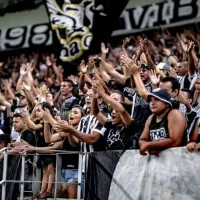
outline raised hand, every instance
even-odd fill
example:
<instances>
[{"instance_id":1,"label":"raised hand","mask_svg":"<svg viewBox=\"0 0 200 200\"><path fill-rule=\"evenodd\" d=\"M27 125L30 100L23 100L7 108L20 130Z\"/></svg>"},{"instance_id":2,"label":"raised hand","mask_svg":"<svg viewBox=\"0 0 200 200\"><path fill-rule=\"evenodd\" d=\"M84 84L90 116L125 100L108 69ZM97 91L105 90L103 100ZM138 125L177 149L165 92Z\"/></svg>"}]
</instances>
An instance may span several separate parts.
<instances>
[{"instance_id":1,"label":"raised hand","mask_svg":"<svg viewBox=\"0 0 200 200\"><path fill-rule=\"evenodd\" d=\"M33 70L33 64L31 63L26 63L26 68L27 72L32 72Z\"/></svg>"},{"instance_id":2,"label":"raised hand","mask_svg":"<svg viewBox=\"0 0 200 200\"><path fill-rule=\"evenodd\" d=\"M152 70L148 70L150 71L148 73L152 84L154 85L158 85L160 82L160 75L158 76L156 75L156 71Z\"/></svg>"},{"instance_id":3,"label":"raised hand","mask_svg":"<svg viewBox=\"0 0 200 200\"><path fill-rule=\"evenodd\" d=\"M187 46L183 41L182 39L180 42L180 44L184 52L187 53L188 46L187 48Z\"/></svg>"},{"instance_id":4,"label":"raised hand","mask_svg":"<svg viewBox=\"0 0 200 200\"><path fill-rule=\"evenodd\" d=\"M45 110L42 110L43 116L43 121L47 123L50 121L51 117L51 115L49 110L45 108Z\"/></svg>"},{"instance_id":5,"label":"raised hand","mask_svg":"<svg viewBox=\"0 0 200 200\"><path fill-rule=\"evenodd\" d=\"M24 118L28 117L29 114L28 114L27 110L23 109L22 111L21 109L20 115Z\"/></svg>"},{"instance_id":6,"label":"raised hand","mask_svg":"<svg viewBox=\"0 0 200 200\"><path fill-rule=\"evenodd\" d=\"M48 87L44 84L43 84L41 88L40 86L40 96L44 98L46 98L46 94L47 95L49 91Z\"/></svg>"},{"instance_id":7,"label":"raised hand","mask_svg":"<svg viewBox=\"0 0 200 200\"><path fill-rule=\"evenodd\" d=\"M126 37L128 38L126 38L123 40L122 49L125 49L127 45L130 41L130 38Z\"/></svg>"},{"instance_id":8,"label":"raised hand","mask_svg":"<svg viewBox=\"0 0 200 200\"><path fill-rule=\"evenodd\" d=\"M193 49L194 45L194 41L189 40L191 41L188 42L187 53L190 53Z\"/></svg>"},{"instance_id":9,"label":"raised hand","mask_svg":"<svg viewBox=\"0 0 200 200\"><path fill-rule=\"evenodd\" d=\"M25 64L22 64L20 68L20 75L25 75L27 73L26 66Z\"/></svg>"},{"instance_id":10,"label":"raised hand","mask_svg":"<svg viewBox=\"0 0 200 200\"><path fill-rule=\"evenodd\" d=\"M123 54L126 56L128 56L126 49L127 45L130 41L130 37L129 39L128 37L124 39L123 42L122 46Z\"/></svg>"},{"instance_id":11,"label":"raised hand","mask_svg":"<svg viewBox=\"0 0 200 200\"><path fill-rule=\"evenodd\" d=\"M47 56L46 59L46 64L48 67L52 65L52 63L49 56Z\"/></svg>"},{"instance_id":12,"label":"raised hand","mask_svg":"<svg viewBox=\"0 0 200 200\"><path fill-rule=\"evenodd\" d=\"M87 71L88 67L89 66L85 65L85 62L86 61L82 60L79 66L79 72L83 73L84 75Z\"/></svg>"},{"instance_id":13,"label":"raised hand","mask_svg":"<svg viewBox=\"0 0 200 200\"><path fill-rule=\"evenodd\" d=\"M128 71L129 69L130 74L133 74L139 70L139 68L134 62L134 61L126 56L122 55L120 59L121 62L123 66L127 67Z\"/></svg>"},{"instance_id":14,"label":"raised hand","mask_svg":"<svg viewBox=\"0 0 200 200\"><path fill-rule=\"evenodd\" d=\"M106 48L104 43L101 43L101 51L103 54L107 54L109 50L109 48Z\"/></svg>"},{"instance_id":15,"label":"raised hand","mask_svg":"<svg viewBox=\"0 0 200 200\"><path fill-rule=\"evenodd\" d=\"M103 86L103 87L107 85L106 84L101 77L98 71L96 70L95 69L94 78L95 80L100 82Z\"/></svg>"},{"instance_id":16,"label":"raised hand","mask_svg":"<svg viewBox=\"0 0 200 200\"><path fill-rule=\"evenodd\" d=\"M53 125L53 129L57 132L67 132L68 131L70 127L68 123L66 122L68 121L63 121L63 120L59 123L57 123Z\"/></svg>"},{"instance_id":17,"label":"raised hand","mask_svg":"<svg viewBox=\"0 0 200 200\"><path fill-rule=\"evenodd\" d=\"M169 75L172 77L177 78L177 74L175 69L172 67L170 67L170 70Z\"/></svg>"},{"instance_id":18,"label":"raised hand","mask_svg":"<svg viewBox=\"0 0 200 200\"><path fill-rule=\"evenodd\" d=\"M147 53L148 51L148 39L146 38L142 40L141 38L140 43L140 47L142 51L142 52Z\"/></svg>"},{"instance_id":19,"label":"raised hand","mask_svg":"<svg viewBox=\"0 0 200 200\"><path fill-rule=\"evenodd\" d=\"M88 60L88 66L89 70L91 70L95 68L95 57L90 57Z\"/></svg>"},{"instance_id":20,"label":"raised hand","mask_svg":"<svg viewBox=\"0 0 200 200\"><path fill-rule=\"evenodd\" d=\"M167 48L163 48L163 54L168 57L171 55L171 51Z\"/></svg>"},{"instance_id":21,"label":"raised hand","mask_svg":"<svg viewBox=\"0 0 200 200\"><path fill-rule=\"evenodd\" d=\"M104 94L105 92L104 88L101 82L97 80L96 80L93 85L94 91L98 92L100 95ZM98 93L94 94L97 95L97 94Z\"/></svg>"},{"instance_id":22,"label":"raised hand","mask_svg":"<svg viewBox=\"0 0 200 200\"><path fill-rule=\"evenodd\" d=\"M184 52L188 54L189 53L193 50L194 45L194 41L190 40L189 39L188 44L185 44L181 39L180 43L182 48Z\"/></svg>"}]
</instances>

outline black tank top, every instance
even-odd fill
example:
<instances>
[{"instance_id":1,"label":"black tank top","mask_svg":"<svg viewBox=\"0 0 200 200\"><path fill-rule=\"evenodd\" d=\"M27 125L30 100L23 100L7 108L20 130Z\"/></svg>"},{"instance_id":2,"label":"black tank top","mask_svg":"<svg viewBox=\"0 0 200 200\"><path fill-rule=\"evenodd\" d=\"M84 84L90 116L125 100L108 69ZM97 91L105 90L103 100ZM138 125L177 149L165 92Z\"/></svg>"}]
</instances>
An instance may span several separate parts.
<instances>
[{"instance_id":1,"label":"black tank top","mask_svg":"<svg viewBox=\"0 0 200 200\"><path fill-rule=\"evenodd\" d=\"M77 169L78 168L78 164L79 154L63 154L62 157L62 169L66 169L71 168ZM78 151L76 152L80 151L80 144L79 144L75 147L71 146L71 145L66 137L63 142L63 145L62 150L71 151Z\"/></svg>"},{"instance_id":2,"label":"black tank top","mask_svg":"<svg viewBox=\"0 0 200 200\"><path fill-rule=\"evenodd\" d=\"M164 139L169 138L168 120L168 115L171 110L169 110L165 115L161 121L157 123L156 120L156 115L153 115L150 125L150 129L149 127L150 133L150 140L153 141L159 141Z\"/></svg>"}]
</instances>

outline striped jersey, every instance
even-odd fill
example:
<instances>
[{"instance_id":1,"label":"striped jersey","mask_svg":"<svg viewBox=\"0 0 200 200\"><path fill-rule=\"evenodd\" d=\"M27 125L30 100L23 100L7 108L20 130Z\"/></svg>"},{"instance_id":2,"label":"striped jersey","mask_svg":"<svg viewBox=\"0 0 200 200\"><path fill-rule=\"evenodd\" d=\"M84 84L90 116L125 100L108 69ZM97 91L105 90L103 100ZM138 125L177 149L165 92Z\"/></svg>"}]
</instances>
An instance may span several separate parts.
<instances>
[{"instance_id":1,"label":"striped jersey","mask_svg":"<svg viewBox=\"0 0 200 200\"><path fill-rule=\"evenodd\" d=\"M101 125L97 118L93 115L88 115L84 117L83 117L79 123L78 128L77 130L81 132L83 134L90 134L94 131L97 132L103 136L106 129L106 128L103 127L103 125ZM81 143L81 151L84 152L93 152L94 150L94 145L87 144L85 143Z\"/></svg>"}]
</instances>

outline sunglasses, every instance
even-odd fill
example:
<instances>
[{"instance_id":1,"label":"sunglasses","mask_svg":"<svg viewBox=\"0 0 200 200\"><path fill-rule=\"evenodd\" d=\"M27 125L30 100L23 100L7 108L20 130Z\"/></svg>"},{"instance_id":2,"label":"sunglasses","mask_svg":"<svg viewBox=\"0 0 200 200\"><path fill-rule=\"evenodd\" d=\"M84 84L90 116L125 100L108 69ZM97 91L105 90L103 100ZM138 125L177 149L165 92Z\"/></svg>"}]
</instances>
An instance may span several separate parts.
<instances>
[{"instance_id":1,"label":"sunglasses","mask_svg":"<svg viewBox=\"0 0 200 200\"><path fill-rule=\"evenodd\" d=\"M141 72L144 72L149 71L147 69L143 68L140 69Z\"/></svg>"}]
</instances>

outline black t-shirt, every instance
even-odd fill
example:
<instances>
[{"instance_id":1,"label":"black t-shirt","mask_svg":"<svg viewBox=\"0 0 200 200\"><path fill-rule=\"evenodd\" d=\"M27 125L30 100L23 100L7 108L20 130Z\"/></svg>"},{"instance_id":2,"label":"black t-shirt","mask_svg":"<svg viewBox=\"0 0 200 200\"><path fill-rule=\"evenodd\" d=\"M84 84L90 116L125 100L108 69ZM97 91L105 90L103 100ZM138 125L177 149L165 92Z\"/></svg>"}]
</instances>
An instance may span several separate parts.
<instances>
[{"instance_id":1,"label":"black t-shirt","mask_svg":"<svg viewBox=\"0 0 200 200\"><path fill-rule=\"evenodd\" d=\"M137 130L139 134L141 134L144 128L145 124L146 121L151 114L151 109L150 111L149 103L141 97L140 97L138 93L134 94L136 95L134 99L136 100L133 103L134 109L132 113L132 118L134 121L134 122L138 124L138 128L140 128ZM151 84L148 84L144 87L150 92L152 92L153 88L152 88Z\"/></svg>"},{"instance_id":2,"label":"black t-shirt","mask_svg":"<svg viewBox=\"0 0 200 200\"><path fill-rule=\"evenodd\" d=\"M125 126L113 126L111 120L109 119L105 122L104 127L107 128L104 134L104 141L107 148L107 150L118 150L131 149L135 149L137 146L138 139L135 137L134 130L137 126L132 120L132 122L128 127L124 125Z\"/></svg>"},{"instance_id":3,"label":"black t-shirt","mask_svg":"<svg viewBox=\"0 0 200 200\"><path fill-rule=\"evenodd\" d=\"M34 133L32 132L34 131L29 130L25 130L25 131L21 133L21 139L22 139L31 145L36 146L36 138Z\"/></svg>"},{"instance_id":4,"label":"black t-shirt","mask_svg":"<svg viewBox=\"0 0 200 200\"><path fill-rule=\"evenodd\" d=\"M131 80L129 77L125 82L123 90L124 97L128 98L131 102L133 100L133 96L135 92L133 90L131 86Z\"/></svg>"},{"instance_id":5,"label":"black t-shirt","mask_svg":"<svg viewBox=\"0 0 200 200\"><path fill-rule=\"evenodd\" d=\"M44 133L44 123L41 123L40 120L36 120L35 124L41 124L42 126L42 128L38 130L35 131L36 140L37 144L35 144L39 147L45 147L49 145L45 142Z\"/></svg>"},{"instance_id":6,"label":"black t-shirt","mask_svg":"<svg viewBox=\"0 0 200 200\"><path fill-rule=\"evenodd\" d=\"M69 168L69 165L71 166L70 168L72 168L77 169L78 167L78 162L79 154L63 154L62 157L62 169L66 169ZM80 151L80 144L79 144L75 147L72 146L69 142L67 138L65 138L63 142L63 145L62 150L71 151L78 151L76 152Z\"/></svg>"}]
</instances>

